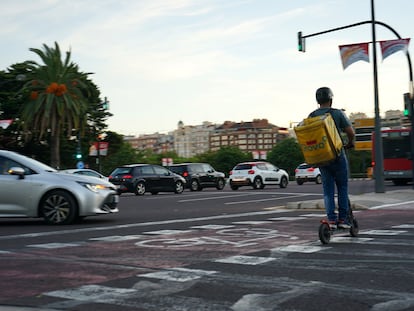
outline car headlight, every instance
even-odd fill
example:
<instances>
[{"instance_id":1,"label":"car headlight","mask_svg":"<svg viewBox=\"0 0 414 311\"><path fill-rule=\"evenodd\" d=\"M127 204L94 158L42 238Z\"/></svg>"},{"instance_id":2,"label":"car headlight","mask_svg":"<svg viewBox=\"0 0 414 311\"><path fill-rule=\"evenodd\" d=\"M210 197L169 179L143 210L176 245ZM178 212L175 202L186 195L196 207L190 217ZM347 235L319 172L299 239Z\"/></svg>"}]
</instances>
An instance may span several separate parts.
<instances>
[{"instance_id":1,"label":"car headlight","mask_svg":"<svg viewBox=\"0 0 414 311\"><path fill-rule=\"evenodd\" d=\"M109 189L108 187L102 184L98 184L82 182L78 182L78 183L91 191L96 193L100 191L100 190L104 190Z\"/></svg>"}]
</instances>

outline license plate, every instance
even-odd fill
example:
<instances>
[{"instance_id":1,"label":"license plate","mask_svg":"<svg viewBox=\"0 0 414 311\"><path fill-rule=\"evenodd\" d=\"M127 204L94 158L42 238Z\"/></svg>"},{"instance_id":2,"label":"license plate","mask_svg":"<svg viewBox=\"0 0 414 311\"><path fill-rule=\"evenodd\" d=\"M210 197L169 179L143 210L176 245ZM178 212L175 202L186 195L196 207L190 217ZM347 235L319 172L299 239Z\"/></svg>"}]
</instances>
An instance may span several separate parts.
<instances>
[{"instance_id":1,"label":"license plate","mask_svg":"<svg viewBox=\"0 0 414 311\"><path fill-rule=\"evenodd\" d=\"M243 181L246 179L244 178L233 178L233 181Z\"/></svg>"}]
</instances>

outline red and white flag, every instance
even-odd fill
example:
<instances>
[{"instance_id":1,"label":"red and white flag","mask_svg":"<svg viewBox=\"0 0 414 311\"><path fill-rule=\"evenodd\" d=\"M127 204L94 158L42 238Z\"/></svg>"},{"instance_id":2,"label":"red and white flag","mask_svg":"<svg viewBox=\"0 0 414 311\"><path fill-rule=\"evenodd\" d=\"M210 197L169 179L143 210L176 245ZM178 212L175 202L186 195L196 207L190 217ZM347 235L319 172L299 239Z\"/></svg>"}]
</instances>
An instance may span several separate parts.
<instances>
[{"instance_id":1,"label":"red and white flag","mask_svg":"<svg viewBox=\"0 0 414 311\"><path fill-rule=\"evenodd\" d=\"M355 44L343 45L339 46L341 58L344 70L350 65L358 61L364 61L369 62L369 53L368 51L369 43L357 43L359 44Z\"/></svg>"},{"instance_id":2,"label":"red and white flag","mask_svg":"<svg viewBox=\"0 0 414 311\"><path fill-rule=\"evenodd\" d=\"M405 39L400 39L383 41L379 41L381 47L382 55L382 60L383 60L387 57L399 51L404 51L405 53L408 49L408 46L410 41L410 37Z\"/></svg>"}]
</instances>

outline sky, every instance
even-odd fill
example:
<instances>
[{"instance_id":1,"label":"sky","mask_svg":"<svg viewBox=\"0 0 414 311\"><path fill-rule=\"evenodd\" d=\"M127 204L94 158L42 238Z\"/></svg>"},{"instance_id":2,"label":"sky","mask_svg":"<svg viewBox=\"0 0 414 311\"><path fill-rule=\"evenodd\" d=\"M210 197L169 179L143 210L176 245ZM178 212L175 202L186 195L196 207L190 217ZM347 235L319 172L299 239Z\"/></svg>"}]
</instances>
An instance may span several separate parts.
<instances>
[{"instance_id":1,"label":"sky","mask_svg":"<svg viewBox=\"0 0 414 311\"><path fill-rule=\"evenodd\" d=\"M372 42L372 26L368 24L306 38L306 53L297 51L297 31L308 35L352 24L371 20L371 0L111 0L0 0L0 41L1 47L0 70L5 70L11 65L28 60L41 61L29 48L43 48L44 44L52 48L57 41L62 51L71 51L72 61L79 65L80 71L94 73L89 76L100 90L102 97L107 97L112 115L108 120L108 130L127 135L167 133L176 129L180 120L186 125L199 125L205 121L220 124L227 120L237 122L265 119L280 127L288 127L300 121L316 108L315 91L319 86L329 86L334 92L334 107L345 109L347 114L361 112L372 118L375 112L373 66L373 45L370 43L370 63L359 61L343 69L338 45ZM383 60L377 43L379 110L382 116L387 110L403 110L403 94L408 92L410 79L407 54L398 52ZM414 24L412 20L414 0L375 0L375 19L390 26L403 38L414 37ZM384 26L376 25L376 41L397 39L396 35ZM408 50L409 56L413 49L413 41Z\"/></svg>"}]
</instances>

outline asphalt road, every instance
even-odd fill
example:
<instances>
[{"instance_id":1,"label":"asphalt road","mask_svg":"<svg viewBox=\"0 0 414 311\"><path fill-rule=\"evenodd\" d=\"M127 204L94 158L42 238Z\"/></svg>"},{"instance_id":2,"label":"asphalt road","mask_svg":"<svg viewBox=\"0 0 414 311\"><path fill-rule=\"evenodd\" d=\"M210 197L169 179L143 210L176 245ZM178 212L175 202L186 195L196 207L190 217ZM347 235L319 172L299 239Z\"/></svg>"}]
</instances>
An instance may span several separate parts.
<instances>
[{"instance_id":1,"label":"asphalt road","mask_svg":"<svg viewBox=\"0 0 414 311\"><path fill-rule=\"evenodd\" d=\"M121 197L120 214L88 218L79 224L60 227L44 225L40 220L0 219L0 310L13 306L38 308L42 310L146 310L234 310L290 310L414 310L414 239L414 208L391 208L362 210L355 213L360 225L359 236L351 238L347 232L335 234L328 245L322 245L318 239L319 220L324 216L323 210L293 210L284 208L288 202L312 200L321 196L321 185L307 184L300 186L291 183L286 189L271 187L256 191L246 187L236 191L207 189L200 192L186 192L181 195L170 194L148 195L141 197L126 195ZM350 193L354 194L373 191L373 181L352 181Z\"/></svg>"}]
</instances>

